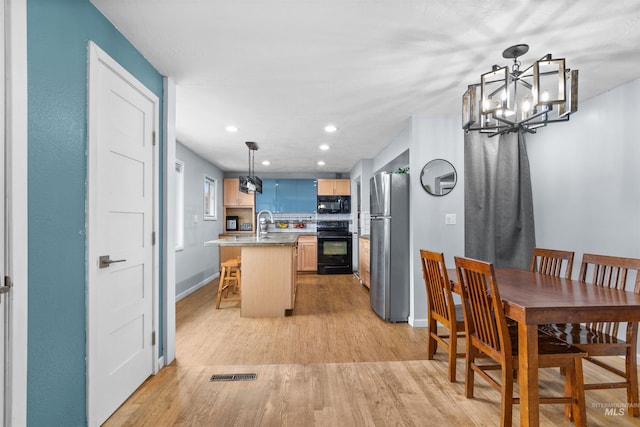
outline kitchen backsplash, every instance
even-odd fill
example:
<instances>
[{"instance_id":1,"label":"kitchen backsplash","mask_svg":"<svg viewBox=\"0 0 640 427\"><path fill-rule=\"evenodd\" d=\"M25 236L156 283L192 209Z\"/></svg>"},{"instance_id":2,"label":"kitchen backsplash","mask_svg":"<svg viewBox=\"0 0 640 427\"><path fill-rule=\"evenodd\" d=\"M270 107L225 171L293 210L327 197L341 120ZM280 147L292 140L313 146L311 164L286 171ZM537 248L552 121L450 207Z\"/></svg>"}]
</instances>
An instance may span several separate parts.
<instances>
[{"instance_id":1,"label":"kitchen backsplash","mask_svg":"<svg viewBox=\"0 0 640 427\"><path fill-rule=\"evenodd\" d=\"M351 231L357 231L357 227L353 227L351 219L351 214L326 214L304 213L273 213L274 223L268 225L268 232L308 232L313 233L317 231L317 221L340 220L345 221L349 221Z\"/></svg>"},{"instance_id":2,"label":"kitchen backsplash","mask_svg":"<svg viewBox=\"0 0 640 427\"><path fill-rule=\"evenodd\" d=\"M369 211L362 211L360 217L360 229L361 235L369 235L370 233L371 220L370 213Z\"/></svg>"}]
</instances>

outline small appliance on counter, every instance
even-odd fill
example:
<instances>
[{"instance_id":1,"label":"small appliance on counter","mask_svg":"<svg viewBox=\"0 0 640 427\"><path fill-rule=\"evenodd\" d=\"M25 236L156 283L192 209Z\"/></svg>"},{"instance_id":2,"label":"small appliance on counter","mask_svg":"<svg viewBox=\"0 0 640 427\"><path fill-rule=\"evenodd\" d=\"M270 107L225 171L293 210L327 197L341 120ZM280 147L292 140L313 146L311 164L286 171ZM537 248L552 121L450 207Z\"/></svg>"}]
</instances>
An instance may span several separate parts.
<instances>
[{"instance_id":1,"label":"small appliance on counter","mask_svg":"<svg viewBox=\"0 0 640 427\"><path fill-rule=\"evenodd\" d=\"M238 231L238 221L239 217L237 216L226 216L226 231Z\"/></svg>"}]
</instances>

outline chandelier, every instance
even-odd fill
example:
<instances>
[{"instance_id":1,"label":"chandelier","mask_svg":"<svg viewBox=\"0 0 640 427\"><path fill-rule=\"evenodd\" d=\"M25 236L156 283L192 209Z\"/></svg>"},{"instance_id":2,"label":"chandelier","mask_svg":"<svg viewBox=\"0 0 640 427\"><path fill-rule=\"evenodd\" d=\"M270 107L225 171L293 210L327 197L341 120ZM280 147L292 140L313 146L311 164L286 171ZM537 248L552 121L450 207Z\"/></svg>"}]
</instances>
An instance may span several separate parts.
<instances>
[{"instance_id":1,"label":"chandelier","mask_svg":"<svg viewBox=\"0 0 640 427\"><path fill-rule=\"evenodd\" d=\"M469 85L462 99L462 127L466 132L473 131L486 132L493 136L521 130L534 134L537 128L556 122L568 121L571 114L577 111L578 103L578 71L565 68L565 58L553 59L549 53L522 71L518 58L529 51L529 45L519 43L504 50L502 56L513 61L511 68L494 65L491 71L481 75L481 82Z\"/></svg>"},{"instance_id":2,"label":"chandelier","mask_svg":"<svg viewBox=\"0 0 640 427\"><path fill-rule=\"evenodd\" d=\"M256 142L245 142L249 150L249 156L248 161L249 165L248 176L239 176L239 191L246 193L253 192L262 194L262 180L254 175L255 154L254 152L258 150L258 146Z\"/></svg>"}]
</instances>

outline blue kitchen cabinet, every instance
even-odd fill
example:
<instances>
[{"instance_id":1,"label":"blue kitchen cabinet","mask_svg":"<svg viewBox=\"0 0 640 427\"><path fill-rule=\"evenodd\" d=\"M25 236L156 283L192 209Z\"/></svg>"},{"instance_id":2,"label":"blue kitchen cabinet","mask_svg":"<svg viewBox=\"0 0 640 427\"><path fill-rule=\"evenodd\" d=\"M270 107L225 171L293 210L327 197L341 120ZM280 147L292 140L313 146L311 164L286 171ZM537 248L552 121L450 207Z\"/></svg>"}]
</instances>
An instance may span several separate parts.
<instances>
[{"instance_id":1,"label":"blue kitchen cabinet","mask_svg":"<svg viewBox=\"0 0 640 427\"><path fill-rule=\"evenodd\" d=\"M256 213L262 210L268 210L276 213L276 198L277 180L273 179L262 179L262 193L256 193L255 197L256 209Z\"/></svg>"},{"instance_id":2,"label":"blue kitchen cabinet","mask_svg":"<svg viewBox=\"0 0 640 427\"><path fill-rule=\"evenodd\" d=\"M276 204L276 209L278 212L287 213L298 212L296 209L296 179L277 179Z\"/></svg>"},{"instance_id":3,"label":"blue kitchen cabinet","mask_svg":"<svg viewBox=\"0 0 640 427\"><path fill-rule=\"evenodd\" d=\"M262 194L256 194L255 198L256 202L256 212L263 210L269 210L275 213L312 213L316 212L317 193L316 180L312 179L262 179L263 183Z\"/></svg>"},{"instance_id":4,"label":"blue kitchen cabinet","mask_svg":"<svg viewBox=\"0 0 640 427\"><path fill-rule=\"evenodd\" d=\"M317 211L317 187L316 180L312 179L301 179L297 180L296 191L296 212L312 213Z\"/></svg>"}]
</instances>

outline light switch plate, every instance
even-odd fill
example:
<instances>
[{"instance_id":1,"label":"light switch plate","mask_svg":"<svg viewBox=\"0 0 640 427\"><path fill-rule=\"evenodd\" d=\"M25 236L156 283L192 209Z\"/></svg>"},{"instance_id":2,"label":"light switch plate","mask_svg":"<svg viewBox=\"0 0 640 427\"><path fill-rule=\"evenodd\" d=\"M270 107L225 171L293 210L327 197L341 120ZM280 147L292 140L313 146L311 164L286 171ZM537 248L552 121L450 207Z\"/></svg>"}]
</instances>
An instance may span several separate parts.
<instances>
[{"instance_id":1,"label":"light switch plate","mask_svg":"<svg viewBox=\"0 0 640 427\"><path fill-rule=\"evenodd\" d=\"M445 224L448 225L455 225L456 223L456 214L445 214Z\"/></svg>"}]
</instances>

